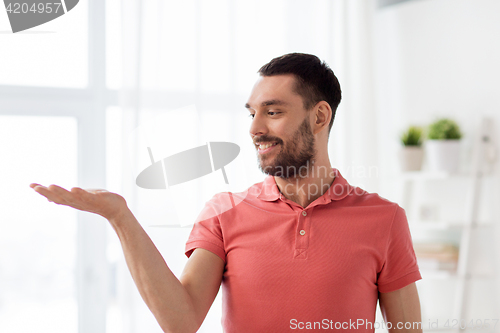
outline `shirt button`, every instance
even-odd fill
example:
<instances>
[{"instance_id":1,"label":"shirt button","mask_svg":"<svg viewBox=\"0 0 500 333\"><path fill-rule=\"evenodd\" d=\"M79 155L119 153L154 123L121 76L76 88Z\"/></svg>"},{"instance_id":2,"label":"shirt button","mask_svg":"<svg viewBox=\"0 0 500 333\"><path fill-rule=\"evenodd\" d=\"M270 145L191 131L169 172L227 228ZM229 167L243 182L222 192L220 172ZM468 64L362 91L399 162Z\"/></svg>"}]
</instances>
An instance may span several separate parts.
<instances>
[{"instance_id":1,"label":"shirt button","mask_svg":"<svg viewBox=\"0 0 500 333\"><path fill-rule=\"evenodd\" d=\"M302 215L305 216L307 216L307 212L306 211L302 211Z\"/></svg>"},{"instance_id":2,"label":"shirt button","mask_svg":"<svg viewBox=\"0 0 500 333\"><path fill-rule=\"evenodd\" d=\"M306 231L305 233L305 230L300 230L299 234L300 232L300 235L305 235Z\"/></svg>"}]
</instances>

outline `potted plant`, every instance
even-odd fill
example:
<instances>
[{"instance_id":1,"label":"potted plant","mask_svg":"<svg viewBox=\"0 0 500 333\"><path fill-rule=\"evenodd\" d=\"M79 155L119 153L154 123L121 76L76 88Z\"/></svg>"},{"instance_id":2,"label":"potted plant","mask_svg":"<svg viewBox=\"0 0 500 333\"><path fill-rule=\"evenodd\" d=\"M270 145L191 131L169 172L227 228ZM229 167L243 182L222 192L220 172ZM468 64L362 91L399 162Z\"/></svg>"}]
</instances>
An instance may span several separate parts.
<instances>
[{"instance_id":1,"label":"potted plant","mask_svg":"<svg viewBox=\"0 0 500 333\"><path fill-rule=\"evenodd\" d=\"M400 137L403 148L400 152L399 157L402 171L417 171L421 170L424 153L422 146L422 128L417 126L410 126Z\"/></svg>"},{"instance_id":2,"label":"potted plant","mask_svg":"<svg viewBox=\"0 0 500 333\"><path fill-rule=\"evenodd\" d=\"M460 140L462 136L459 125L453 120L446 118L442 118L432 123L429 127L426 145L427 158L430 171L437 172L447 172L452 173L457 172L460 158Z\"/></svg>"}]
</instances>

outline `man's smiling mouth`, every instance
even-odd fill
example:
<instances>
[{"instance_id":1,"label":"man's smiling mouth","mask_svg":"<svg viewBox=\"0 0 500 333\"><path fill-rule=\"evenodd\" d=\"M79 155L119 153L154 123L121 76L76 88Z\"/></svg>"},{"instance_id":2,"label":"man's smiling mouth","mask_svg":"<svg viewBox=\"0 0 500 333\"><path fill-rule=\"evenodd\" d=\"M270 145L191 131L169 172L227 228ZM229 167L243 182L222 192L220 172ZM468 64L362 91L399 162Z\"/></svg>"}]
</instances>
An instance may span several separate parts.
<instances>
[{"instance_id":1,"label":"man's smiling mouth","mask_svg":"<svg viewBox=\"0 0 500 333\"><path fill-rule=\"evenodd\" d=\"M279 144L276 142L272 143L263 143L257 144L259 149L259 150L263 150L268 148L270 147Z\"/></svg>"},{"instance_id":2,"label":"man's smiling mouth","mask_svg":"<svg viewBox=\"0 0 500 333\"><path fill-rule=\"evenodd\" d=\"M264 154L272 150L276 146L280 143L275 142L273 143L267 143L257 144L258 148L258 153L260 154Z\"/></svg>"}]
</instances>

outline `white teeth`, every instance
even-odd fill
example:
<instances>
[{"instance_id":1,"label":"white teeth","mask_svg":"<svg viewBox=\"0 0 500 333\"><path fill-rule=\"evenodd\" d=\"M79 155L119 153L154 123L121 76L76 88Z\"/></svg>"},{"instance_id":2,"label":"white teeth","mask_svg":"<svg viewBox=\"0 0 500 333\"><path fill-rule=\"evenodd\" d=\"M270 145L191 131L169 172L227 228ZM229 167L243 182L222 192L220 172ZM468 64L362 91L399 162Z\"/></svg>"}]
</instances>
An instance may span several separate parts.
<instances>
[{"instance_id":1,"label":"white teeth","mask_svg":"<svg viewBox=\"0 0 500 333\"><path fill-rule=\"evenodd\" d=\"M277 144L278 143L271 143L273 144L259 145L259 149L266 149Z\"/></svg>"}]
</instances>

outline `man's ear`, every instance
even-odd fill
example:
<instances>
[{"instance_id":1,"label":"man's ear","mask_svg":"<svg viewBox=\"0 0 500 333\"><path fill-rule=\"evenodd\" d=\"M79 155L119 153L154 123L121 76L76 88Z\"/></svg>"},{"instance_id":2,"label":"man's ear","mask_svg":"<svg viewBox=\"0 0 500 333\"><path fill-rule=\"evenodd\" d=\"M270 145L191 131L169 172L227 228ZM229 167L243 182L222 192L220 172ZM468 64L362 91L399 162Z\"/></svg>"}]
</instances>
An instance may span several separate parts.
<instances>
[{"instance_id":1,"label":"man's ear","mask_svg":"<svg viewBox=\"0 0 500 333\"><path fill-rule=\"evenodd\" d=\"M320 132L325 128L328 129L332 114L332 112L331 108L327 102L325 101L319 101L314 108L315 119L314 123L313 134L316 134Z\"/></svg>"}]
</instances>

